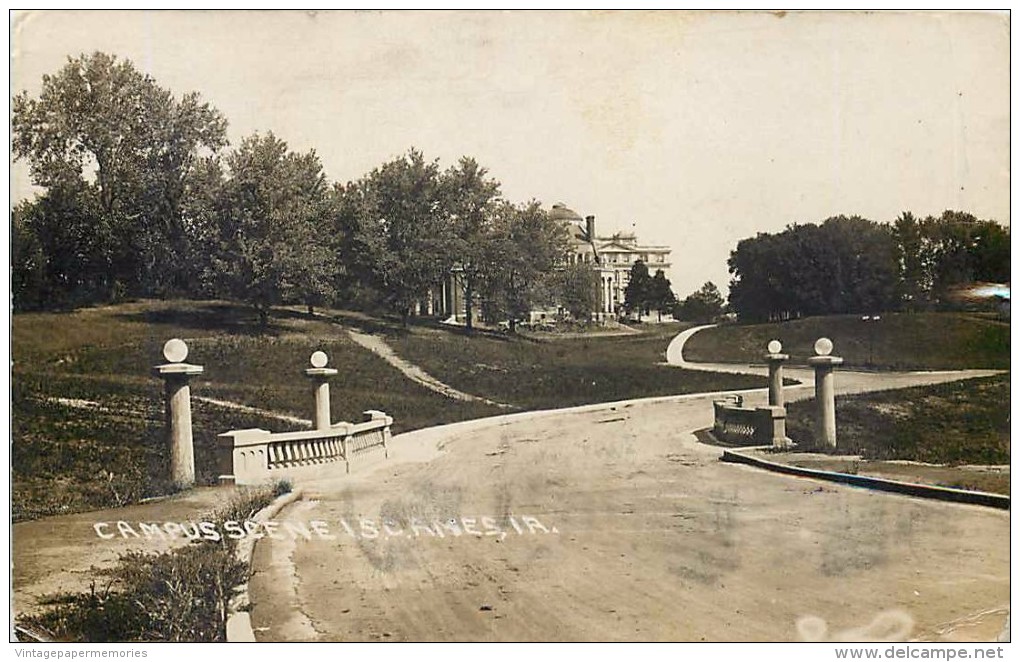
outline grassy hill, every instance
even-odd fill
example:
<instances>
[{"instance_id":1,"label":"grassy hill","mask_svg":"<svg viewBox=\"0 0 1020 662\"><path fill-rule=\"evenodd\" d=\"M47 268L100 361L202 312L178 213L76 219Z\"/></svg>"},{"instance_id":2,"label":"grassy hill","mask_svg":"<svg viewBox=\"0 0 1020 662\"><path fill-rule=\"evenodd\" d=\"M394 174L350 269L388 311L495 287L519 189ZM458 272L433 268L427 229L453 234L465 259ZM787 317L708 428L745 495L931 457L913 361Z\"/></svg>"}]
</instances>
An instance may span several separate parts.
<instances>
[{"instance_id":1,"label":"grassy hill","mask_svg":"<svg viewBox=\"0 0 1020 662\"><path fill-rule=\"evenodd\" d=\"M507 412L485 403L454 401L418 385L348 337L344 325L386 335L400 354L461 390L511 404L520 409L545 408L645 396L765 385L761 378L693 373L657 365L676 326L624 338L596 338L545 343L480 335L471 338L426 324L403 329L392 321L332 310L326 319L278 309L267 329L260 329L250 309L224 302L149 301L86 309L68 313L17 314L13 317L12 419L13 512L15 520L124 504L168 492L161 382L149 373L152 366L162 362L161 347L168 338L183 337L190 347L189 361L203 365L206 372L192 381L193 398L208 397L310 420L314 396L302 373L313 350L323 349L341 374L330 384L333 420L359 420L364 409L382 409L394 417L395 432ZM197 477L200 483L213 483L216 434L232 429L255 426L280 432L298 427L292 423L194 400L193 413Z\"/></svg>"},{"instance_id":2,"label":"grassy hill","mask_svg":"<svg viewBox=\"0 0 1020 662\"><path fill-rule=\"evenodd\" d=\"M902 370L987 368L1008 369L1010 354L1009 336L1010 325L989 315L958 313L891 313L882 315L879 321L864 321L857 315L815 317L780 323L721 326L696 333L685 346L685 358L692 361L761 362L768 340L779 339L792 362L803 363L814 354L812 347L816 339L823 336L830 338L835 346L833 354L844 358L846 367L867 367Z\"/></svg>"},{"instance_id":3,"label":"grassy hill","mask_svg":"<svg viewBox=\"0 0 1020 662\"><path fill-rule=\"evenodd\" d=\"M461 390L526 409L570 406L593 402L716 390L722 388L750 388L762 384L758 378L736 375L727 378L715 373L679 370L665 364L665 349L672 338L683 328L678 324L646 325L640 334L602 337L572 337L541 342L485 336L466 338L462 335L421 330L410 333L389 332L387 340L400 355L418 364L443 381Z\"/></svg>"}]
</instances>

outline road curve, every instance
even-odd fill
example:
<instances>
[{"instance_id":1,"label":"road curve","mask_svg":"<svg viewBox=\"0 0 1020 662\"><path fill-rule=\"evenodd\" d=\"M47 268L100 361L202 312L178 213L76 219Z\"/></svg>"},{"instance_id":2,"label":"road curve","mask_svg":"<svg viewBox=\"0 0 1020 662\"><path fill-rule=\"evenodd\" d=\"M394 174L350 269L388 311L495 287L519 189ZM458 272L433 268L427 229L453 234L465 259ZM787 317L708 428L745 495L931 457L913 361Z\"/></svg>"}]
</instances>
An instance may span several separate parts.
<instances>
[{"instance_id":1,"label":"road curve","mask_svg":"<svg viewBox=\"0 0 1020 662\"><path fill-rule=\"evenodd\" d=\"M355 475L301 483L309 498L286 513L297 522L323 521L333 539L265 540L257 546L251 589L255 633L261 641L771 641L886 638L946 641L994 639L1002 627L1009 598L1009 513L979 507L922 500L777 475L719 462L717 449L698 443L692 431L712 425L711 394L589 406L572 410L518 414L397 435L391 458ZM940 382L983 373L838 374L844 389L867 390ZM765 398L758 392L745 395L750 405Z\"/></svg>"}]
</instances>

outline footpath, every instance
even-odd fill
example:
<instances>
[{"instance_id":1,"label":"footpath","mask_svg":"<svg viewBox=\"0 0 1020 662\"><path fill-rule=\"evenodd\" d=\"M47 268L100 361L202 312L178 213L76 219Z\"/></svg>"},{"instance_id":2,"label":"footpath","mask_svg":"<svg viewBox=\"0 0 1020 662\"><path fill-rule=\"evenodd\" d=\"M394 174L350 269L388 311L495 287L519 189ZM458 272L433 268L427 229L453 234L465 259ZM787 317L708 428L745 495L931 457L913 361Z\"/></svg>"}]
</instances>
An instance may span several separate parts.
<instances>
[{"instance_id":1,"label":"footpath","mask_svg":"<svg viewBox=\"0 0 1020 662\"><path fill-rule=\"evenodd\" d=\"M117 533L117 522L194 522L228 504L237 491L228 487L200 487L168 497L124 507L66 515L54 516L16 523L12 526L13 610L15 615L30 613L38 608L43 597L57 593L88 591L94 579L98 590L103 588L102 578L94 569L112 567L121 555L130 551L159 552L187 543L186 539L124 537L119 534L106 540L96 533L96 525L100 524L100 533Z\"/></svg>"}]
</instances>

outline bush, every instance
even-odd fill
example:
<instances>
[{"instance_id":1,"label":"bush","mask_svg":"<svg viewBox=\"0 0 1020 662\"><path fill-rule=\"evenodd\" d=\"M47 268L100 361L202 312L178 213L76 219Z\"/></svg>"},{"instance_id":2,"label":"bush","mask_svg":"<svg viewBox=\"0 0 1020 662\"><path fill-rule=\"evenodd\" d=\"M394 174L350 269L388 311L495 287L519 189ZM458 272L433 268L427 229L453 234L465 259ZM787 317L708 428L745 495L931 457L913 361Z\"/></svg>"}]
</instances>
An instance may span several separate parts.
<instances>
[{"instance_id":1,"label":"bush","mask_svg":"<svg viewBox=\"0 0 1020 662\"><path fill-rule=\"evenodd\" d=\"M131 552L123 555L113 569L97 570L88 592L58 594L47 601L49 608L40 614L21 619L20 624L49 634L52 638L63 641L94 642L160 641L179 642L210 642L225 641L227 608L236 586L245 582L250 568L236 558L236 539L224 537L217 541L197 540L183 547L160 553ZM212 517L220 530L223 522L248 520L280 494L290 491L290 484L280 480L273 487L242 491Z\"/></svg>"}]
</instances>

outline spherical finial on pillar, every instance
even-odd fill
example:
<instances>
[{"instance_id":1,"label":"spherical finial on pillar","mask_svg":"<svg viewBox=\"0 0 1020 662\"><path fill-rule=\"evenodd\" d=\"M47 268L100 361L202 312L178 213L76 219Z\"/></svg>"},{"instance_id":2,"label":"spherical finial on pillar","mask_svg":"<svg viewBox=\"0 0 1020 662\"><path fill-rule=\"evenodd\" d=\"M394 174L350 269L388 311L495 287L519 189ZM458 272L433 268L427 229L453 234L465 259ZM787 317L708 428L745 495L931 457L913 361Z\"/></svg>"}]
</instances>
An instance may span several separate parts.
<instances>
[{"instance_id":1,"label":"spherical finial on pillar","mask_svg":"<svg viewBox=\"0 0 1020 662\"><path fill-rule=\"evenodd\" d=\"M195 476L189 378L203 372L202 366L183 363L188 355L188 348L185 342L178 338L172 338L164 344L162 353L168 363L153 367L154 373L164 381L167 430L170 448L170 479L176 486L184 488L192 486L195 481Z\"/></svg>"},{"instance_id":2,"label":"spherical finial on pillar","mask_svg":"<svg viewBox=\"0 0 1020 662\"><path fill-rule=\"evenodd\" d=\"M767 353L765 356L768 366L769 374L769 406L780 407L784 406L782 366L789 356L781 353L782 349L782 343L777 339L773 339L767 343Z\"/></svg>"},{"instance_id":3,"label":"spherical finial on pillar","mask_svg":"<svg viewBox=\"0 0 1020 662\"><path fill-rule=\"evenodd\" d=\"M312 380L315 397L315 407L314 420L316 429L322 430L329 429L331 424L329 385L329 379L338 374L338 370L334 368L327 368L328 358L326 353L320 350L312 353L310 359L311 367L304 370L305 375Z\"/></svg>"},{"instance_id":4,"label":"spherical finial on pillar","mask_svg":"<svg viewBox=\"0 0 1020 662\"><path fill-rule=\"evenodd\" d=\"M175 363L181 363L187 358L188 352L188 348L185 342L177 337L169 340L164 344L163 351L163 355L168 362Z\"/></svg>"},{"instance_id":5,"label":"spherical finial on pillar","mask_svg":"<svg viewBox=\"0 0 1020 662\"><path fill-rule=\"evenodd\" d=\"M830 355L833 350L833 344L830 339L823 337L817 340L814 345L816 356L809 358L808 363L815 369L815 396L818 408L817 421L817 437L824 444L830 447L836 448L836 431L833 372L834 367L842 363L842 358Z\"/></svg>"}]
</instances>

